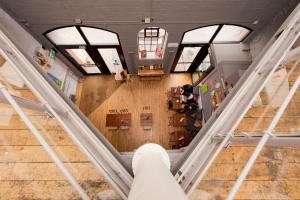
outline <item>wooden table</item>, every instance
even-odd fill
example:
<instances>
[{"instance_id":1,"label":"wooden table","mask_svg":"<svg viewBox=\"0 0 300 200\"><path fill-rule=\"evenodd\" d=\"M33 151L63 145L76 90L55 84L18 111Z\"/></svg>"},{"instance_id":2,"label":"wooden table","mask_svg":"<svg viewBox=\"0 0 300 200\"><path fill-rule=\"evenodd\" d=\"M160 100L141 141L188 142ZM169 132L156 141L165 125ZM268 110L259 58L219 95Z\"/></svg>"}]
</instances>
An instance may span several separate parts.
<instances>
[{"instance_id":1,"label":"wooden table","mask_svg":"<svg viewBox=\"0 0 300 200\"><path fill-rule=\"evenodd\" d=\"M175 110L183 110L184 108L184 103L183 105L180 101L180 88L182 87L171 87L170 100L172 103L172 109Z\"/></svg>"},{"instance_id":2,"label":"wooden table","mask_svg":"<svg viewBox=\"0 0 300 200\"><path fill-rule=\"evenodd\" d=\"M177 114L173 114L172 119L172 125L176 127L188 126L187 125L187 123L186 114L176 113Z\"/></svg>"},{"instance_id":3,"label":"wooden table","mask_svg":"<svg viewBox=\"0 0 300 200\"><path fill-rule=\"evenodd\" d=\"M140 67L138 70L138 75L139 75L141 80L156 80L158 77L159 81L164 74L163 68L158 68L150 69L150 67Z\"/></svg>"},{"instance_id":4,"label":"wooden table","mask_svg":"<svg viewBox=\"0 0 300 200\"><path fill-rule=\"evenodd\" d=\"M141 126L152 126L153 122L152 113L141 113L140 118Z\"/></svg>"},{"instance_id":5,"label":"wooden table","mask_svg":"<svg viewBox=\"0 0 300 200\"><path fill-rule=\"evenodd\" d=\"M131 126L131 113L127 113L125 114L107 114L106 117L106 127L123 127L121 126L127 127Z\"/></svg>"},{"instance_id":6,"label":"wooden table","mask_svg":"<svg viewBox=\"0 0 300 200\"><path fill-rule=\"evenodd\" d=\"M185 105L180 102L179 99L180 98L173 98L171 99L172 105L172 110L183 110Z\"/></svg>"}]
</instances>

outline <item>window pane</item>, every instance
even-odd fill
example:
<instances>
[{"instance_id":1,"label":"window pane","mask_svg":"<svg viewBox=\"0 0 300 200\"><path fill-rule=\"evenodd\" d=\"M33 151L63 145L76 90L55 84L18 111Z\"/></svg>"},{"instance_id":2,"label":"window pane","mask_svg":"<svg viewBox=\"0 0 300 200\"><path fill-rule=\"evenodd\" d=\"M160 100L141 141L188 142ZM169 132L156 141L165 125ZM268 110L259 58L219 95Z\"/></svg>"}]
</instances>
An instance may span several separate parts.
<instances>
[{"instance_id":1,"label":"window pane","mask_svg":"<svg viewBox=\"0 0 300 200\"><path fill-rule=\"evenodd\" d=\"M167 33L165 30L155 27L148 27L150 28L143 29L139 32L138 36L139 54L139 59L162 59L164 54L166 41L167 39ZM143 37L139 37L146 31L146 38L144 34ZM158 31L159 29L159 35L157 38Z\"/></svg>"},{"instance_id":2,"label":"window pane","mask_svg":"<svg viewBox=\"0 0 300 200\"><path fill-rule=\"evenodd\" d=\"M155 52L149 52L151 51L147 52L147 59L156 59L157 58Z\"/></svg>"},{"instance_id":3,"label":"window pane","mask_svg":"<svg viewBox=\"0 0 300 200\"><path fill-rule=\"evenodd\" d=\"M57 45L84 45L85 43L84 39L81 36L75 27L65 27L67 28L63 28L52 31L46 34L46 35L51 41Z\"/></svg>"},{"instance_id":4,"label":"window pane","mask_svg":"<svg viewBox=\"0 0 300 200\"><path fill-rule=\"evenodd\" d=\"M119 69L123 69L122 64L120 60L119 55L116 49L114 48L108 48L106 49L98 49L98 50L106 64L109 69L111 73L117 73L115 72Z\"/></svg>"},{"instance_id":5,"label":"window pane","mask_svg":"<svg viewBox=\"0 0 300 200\"><path fill-rule=\"evenodd\" d=\"M66 49L66 50L76 62L80 65L88 65L95 64L94 62L86 51L85 49Z\"/></svg>"},{"instance_id":6,"label":"window pane","mask_svg":"<svg viewBox=\"0 0 300 200\"><path fill-rule=\"evenodd\" d=\"M221 42L240 42L250 31L247 29L243 27L232 25L224 25L216 37L213 42L216 43Z\"/></svg>"},{"instance_id":7,"label":"window pane","mask_svg":"<svg viewBox=\"0 0 300 200\"><path fill-rule=\"evenodd\" d=\"M205 71L209 68L211 64L209 55L207 55L203 61L198 67L196 71Z\"/></svg>"},{"instance_id":8,"label":"window pane","mask_svg":"<svg viewBox=\"0 0 300 200\"><path fill-rule=\"evenodd\" d=\"M94 66L82 66L82 68L87 72L85 73L92 74L100 74L101 72L97 66L93 65Z\"/></svg>"},{"instance_id":9,"label":"window pane","mask_svg":"<svg viewBox=\"0 0 300 200\"><path fill-rule=\"evenodd\" d=\"M151 38L145 38L145 44L151 44Z\"/></svg>"},{"instance_id":10,"label":"window pane","mask_svg":"<svg viewBox=\"0 0 300 200\"><path fill-rule=\"evenodd\" d=\"M151 45L145 45L145 47L146 51L150 51L150 49Z\"/></svg>"},{"instance_id":11,"label":"window pane","mask_svg":"<svg viewBox=\"0 0 300 200\"><path fill-rule=\"evenodd\" d=\"M193 62L193 61L198 53L200 51L201 47L185 47L183 50L178 62L182 62L180 63L185 62L183 63L187 62L191 62L189 63Z\"/></svg>"},{"instance_id":12,"label":"window pane","mask_svg":"<svg viewBox=\"0 0 300 200\"><path fill-rule=\"evenodd\" d=\"M198 43L208 43L217 29L218 27L218 25L214 25L216 26L210 26L197 29L187 32L184 35L184 37L182 41L183 44Z\"/></svg>"},{"instance_id":13,"label":"window pane","mask_svg":"<svg viewBox=\"0 0 300 200\"><path fill-rule=\"evenodd\" d=\"M178 63L176 66L175 70L173 71L178 72L186 72L190 66L192 64L190 63Z\"/></svg>"},{"instance_id":14,"label":"window pane","mask_svg":"<svg viewBox=\"0 0 300 200\"><path fill-rule=\"evenodd\" d=\"M117 34L107 31L95 28L85 27L81 27L81 29L87 38L91 45L119 45Z\"/></svg>"},{"instance_id":15,"label":"window pane","mask_svg":"<svg viewBox=\"0 0 300 200\"><path fill-rule=\"evenodd\" d=\"M157 45L151 45L151 51L156 51Z\"/></svg>"}]
</instances>

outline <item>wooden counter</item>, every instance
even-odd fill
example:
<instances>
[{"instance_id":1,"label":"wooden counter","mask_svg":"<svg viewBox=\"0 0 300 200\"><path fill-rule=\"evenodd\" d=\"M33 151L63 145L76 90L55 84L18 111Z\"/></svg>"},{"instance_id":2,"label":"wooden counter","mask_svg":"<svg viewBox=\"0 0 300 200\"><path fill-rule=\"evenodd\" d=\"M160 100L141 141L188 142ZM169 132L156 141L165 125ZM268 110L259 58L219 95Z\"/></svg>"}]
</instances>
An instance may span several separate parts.
<instances>
[{"instance_id":1,"label":"wooden counter","mask_svg":"<svg viewBox=\"0 0 300 200\"><path fill-rule=\"evenodd\" d=\"M156 68L150 69L150 67L140 67L138 70L138 74L141 78L141 80L146 80L159 79L159 81L164 74L163 68L159 67L160 68Z\"/></svg>"}]
</instances>

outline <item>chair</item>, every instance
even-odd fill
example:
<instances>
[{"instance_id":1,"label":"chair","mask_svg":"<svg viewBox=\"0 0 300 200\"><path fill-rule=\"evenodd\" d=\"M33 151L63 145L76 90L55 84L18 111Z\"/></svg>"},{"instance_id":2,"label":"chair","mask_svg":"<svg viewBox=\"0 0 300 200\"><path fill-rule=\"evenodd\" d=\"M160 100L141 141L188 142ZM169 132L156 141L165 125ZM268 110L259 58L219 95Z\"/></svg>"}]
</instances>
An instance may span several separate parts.
<instances>
[{"instance_id":1,"label":"chair","mask_svg":"<svg viewBox=\"0 0 300 200\"><path fill-rule=\"evenodd\" d=\"M118 129L118 127L108 127L109 132L110 131L113 131Z\"/></svg>"},{"instance_id":2,"label":"chair","mask_svg":"<svg viewBox=\"0 0 300 200\"><path fill-rule=\"evenodd\" d=\"M174 124L174 119L172 115L171 117L167 118L169 119L168 124L168 126L173 126Z\"/></svg>"},{"instance_id":3,"label":"chair","mask_svg":"<svg viewBox=\"0 0 300 200\"><path fill-rule=\"evenodd\" d=\"M190 140L189 141L189 137L188 134L184 131L175 131L171 133L170 134L169 142L172 149L179 149L188 145Z\"/></svg>"},{"instance_id":4,"label":"chair","mask_svg":"<svg viewBox=\"0 0 300 200\"><path fill-rule=\"evenodd\" d=\"M147 130L152 130L152 127L150 126L143 126L143 130L149 131Z\"/></svg>"},{"instance_id":5,"label":"chair","mask_svg":"<svg viewBox=\"0 0 300 200\"><path fill-rule=\"evenodd\" d=\"M129 128L129 126L120 126L119 129L122 130L128 130Z\"/></svg>"}]
</instances>

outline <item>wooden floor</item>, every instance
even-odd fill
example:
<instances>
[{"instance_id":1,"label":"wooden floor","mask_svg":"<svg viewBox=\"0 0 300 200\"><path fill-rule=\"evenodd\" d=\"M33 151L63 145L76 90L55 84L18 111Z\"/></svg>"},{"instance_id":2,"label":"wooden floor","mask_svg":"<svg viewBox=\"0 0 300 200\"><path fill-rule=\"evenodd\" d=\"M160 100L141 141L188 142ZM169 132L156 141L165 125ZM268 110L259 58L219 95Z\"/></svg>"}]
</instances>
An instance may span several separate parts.
<instances>
[{"instance_id":1,"label":"wooden floor","mask_svg":"<svg viewBox=\"0 0 300 200\"><path fill-rule=\"evenodd\" d=\"M80 199L78 194L62 174L56 165L31 132L10 105L0 103L0 199L3 200L55 199L59 200L66 199ZM80 151L78 147L64 131L55 119L48 119L45 114L27 109L25 109L27 114L46 140L48 142L71 173L87 192L91 198L96 197L99 192L110 192L115 193L108 183L84 154ZM32 100L38 101L34 94L25 86L20 88L7 84L9 91L18 96Z\"/></svg>"},{"instance_id":2,"label":"wooden floor","mask_svg":"<svg viewBox=\"0 0 300 200\"><path fill-rule=\"evenodd\" d=\"M169 133L175 130L180 130L184 128L177 128L168 125L168 118L175 112L167 110L167 92L171 87L178 86L192 82L190 74L173 74L164 76L161 81L141 81L138 76L131 77L131 82L123 83L117 87L115 82L113 83L110 79L114 79L112 76L100 78L102 77L89 77L83 82L82 98L81 102L89 102L93 101L92 96L94 99L102 99L107 98L101 104L91 112L88 116L91 121L113 145L118 150L122 152L128 151L132 151L143 144L151 142L157 143L168 149L169 149ZM129 130L109 130L106 126L106 114L108 114L112 111L120 111L126 108L132 115L132 124ZM144 112L151 112L153 115L153 123L152 130L143 130L143 128L140 124L140 114ZM107 87L110 88L114 88L114 92L109 88L109 92L105 92L101 93L99 88L103 88L102 84L107 81L110 84L115 84ZM82 103L79 108L86 112L87 103L83 106ZM91 88L94 87L94 89L85 91L85 88ZM100 97L95 98L96 94ZM95 105L96 103L91 103L91 105Z\"/></svg>"},{"instance_id":3,"label":"wooden floor","mask_svg":"<svg viewBox=\"0 0 300 200\"><path fill-rule=\"evenodd\" d=\"M262 134L267 128L270 124L274 116L279 107L279 105L275 107L271 105L273 100L279 96L275 94L272 98L268 98L266 94L266 88L264 88L259 95L262 102L261 105L252 106L248 111L236 130L236 134L237 133L245 132L249 134ZM284 134L299 133L300 127L300 88L298 88L296 92L276 127L275 126L274 134ZM288 75L286 78L288 83L287 92L290 90L297 78L300 74L300 63L292 69L294 62L284 65ZM285 95L280 97L284 100Z\"/></svg>"},{"instance_id":4,"label":"wooden floor","mask_svg":"<svg viewBox=\"0 0 300 200\"><path fill-rule=\"evenodd\" d=\"M78 99L80 103L79 102L79 107L83 113L87 116L89 116L89 114L95 110L105 101L118 89L121 84L117 84L114 78L114 76L110 76L102 75L100 76L96 76L88 77L82 82L81 95Z\"/></svg>"},{"instance_id":5,"label":"wooden floor","mask_svg":"<svg viewBox=\"0 0 300 200\"><path fill-rule=\"evenodd\" d=\"M240 188L235 198L238 200L261 200L268 199L285 200L300 199L300 148L285 148L265 147L259 156L247 177ZM254 149L254 146L234 145L222 151L203 179L197 187L190 200L221 200L226 199L230 191Z\"/></svg>"}]
</instances>

